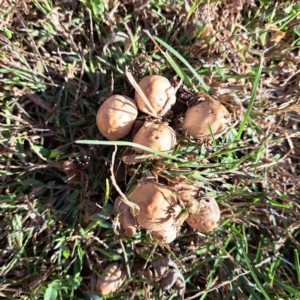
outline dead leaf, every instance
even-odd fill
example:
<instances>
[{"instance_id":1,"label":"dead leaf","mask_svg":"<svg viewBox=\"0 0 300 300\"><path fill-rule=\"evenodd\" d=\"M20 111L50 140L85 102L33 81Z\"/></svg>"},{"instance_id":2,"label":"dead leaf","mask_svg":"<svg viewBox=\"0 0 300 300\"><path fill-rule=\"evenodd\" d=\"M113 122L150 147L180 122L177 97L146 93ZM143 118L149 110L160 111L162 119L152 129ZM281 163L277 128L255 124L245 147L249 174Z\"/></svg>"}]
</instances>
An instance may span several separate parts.
<instances>
[{"instance_id":1,"label":"dead leaf","mask_svg":"<svg viewBox=\"0 0 300 300\"><path fill-rule=\"evenodd\" d=\"M300 104L294 104L285 108L276 110L275 112L278 113L290 112L291 111L300 112Z\"/></svg>"},{"instance_id":2,"label":"dead leaf","mask_svg":"<svg viewBox=\"0 0 300 300\"><path fill-rule=\"evenodd\" d=\"M124 49L125 53L129 53L129 52L131 48L131 43L130 38L126 38L124 42Z\"/></svg>"},{"instance_id":3,"label":"dead leaf","mask_svg":"<svg viewBox=\"0 0 300 300\"><path fill-rule=\"evenodd\" d=\"M265 24L264 28L265 30L269 30L274 31L274 32L271 37L271 41L275 42L277 45L281 40L286 34L285 32L281 31L279 27L277 25L273 24Z\"/></svg>"},{"instance_id":4,"label":"dead leaf","mask_svg":"<svg viewBox=\"0 0 300 300\"><path fill-rule=\"evenodd\" d=\"M87 226L94 218L95 215L100 212L100 209L96 202L98 202L96 198L93 198L89 199L83 199L83 203L82 218L82 222L83 226Z\"/></svg>"},{"instance_id":5,"label":"dead leaf","mask_svg":"<svg viewBox=\"0 0 300 300\"><path fill-rule=\"evenodd\" d=\"M279 31L279 29L277 25L273 24L265 24L264 29L267 30Z\"/></svg>"},{"instance_id":6,"label":"dead leaf","mask_svg":"<svg viewBox=\"0 0 300 300\"><path fill-rule=\"evenodd\" d=\"M129 36L125 33L122 32L118 32L116 33L110 38L109 39L106 43L103 48L103 52L106 52L107 47L112 43L117 43L115 42L123 41L129 38Z\"/></svg>"},{"instance_id":7,"label":"dead leaf","mask_svg":"<svg viewBox=\"0 0 300 300\"><path fill-rule=\"evenodd\" d=\"M161 283L160 283L163 290L165 292L172 288L175 283L177 280L177 278L180 278L184 280L183 276L182 275L178 269L171 269L167 274L161 281Z\"/></svg>"},{"instance_id":8,"label":"dead leaf","mask_svg":"<svg viewBox=\"0 0 300 300\"><path fill-rule=\"evenodd\" d=\"M164 293L172 288L177 290L182 299L184 299L185 288L186 288L185 280L179 269L177 265L174 261L169 258L161 258L151 263L152 264L144 271L144 275L150 280L147 283L150 285L155 285L159 283Z\"/></svg>"},{"instance_id":9,"label":"dead leaf","mask_svg":"<svg viewBox=\"0 0 300 300\"><path fill-rule=\"evenodd\" d=\"M274 41L277 45L281 40L281 39L285 37L286 33L279 30L280 31L277 31L272 34L271 41Z\"/></svg>"},{"instance_id":10,"label":"dead leaf","mask_svg":"<svg viewBox=\"0 0 300 300\"><path fill-rule=\"evenodd\" d=\"M26 96L32 101L39 106L43 108L48 112L52 112L53 110L50 105L49 103L48 103L42 99L37 95L27 89L26 92Z\"/></svg>"},{"instance_id":11,"label":"dead leaf","mask_svg":"<svg viewBox=\"0 0 300 300\"><path fill-rule=\"evenodd\" d=\"M134 164L142 162L148 160L161 159L161 156L156 156L151 154L147 155L136 154L132 154L132 155L122 157L122 161L127 164Z\"/></svg>"},{"instance_id":12,"label":"dead leaf","mask_svg":"<svg viewBox=\"0 0 300 300\"><path fill-rule=\"evenodd\" d=\"M214 31L212 27L208 25L208 27L207 25L201 34L199 39L202 40L203 40L213 35Z\"/></svg>"}]
</instances>

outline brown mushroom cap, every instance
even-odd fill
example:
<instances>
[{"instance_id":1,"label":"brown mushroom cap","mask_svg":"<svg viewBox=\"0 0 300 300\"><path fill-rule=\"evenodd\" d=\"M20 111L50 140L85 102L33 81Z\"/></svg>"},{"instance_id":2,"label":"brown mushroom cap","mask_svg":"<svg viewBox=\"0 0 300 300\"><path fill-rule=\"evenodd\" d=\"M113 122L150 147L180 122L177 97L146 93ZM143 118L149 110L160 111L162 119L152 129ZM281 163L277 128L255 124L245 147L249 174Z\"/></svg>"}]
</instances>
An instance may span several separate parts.
<instances>
[{"instance_id":1,"label":"brown mushroom cap","mask_svg":"<svg viewBox=\"0 0 300 300\"><path fill-rule=\"evenodd\" d=\"M172 214L172 206L176 204L176 197L174 193L169 190L158 185L151 181L142 181L134 190L128 199L132 202L137 204L140 208L140 212L136 217L137 222L141 227L150 231L157 231L167 229L173 225L175 221Z\"/></svg>"},{"instance_id":2,"label":"brown mushroom cap","mask_svg":"<svg viewBox=\"0 0 300 300\"><path fill-rule=\"evenodd\" d=\"M171 107L175 103L176 99L174 87L171 84L168 79L162 76L158 75L153 75L151 76L147 76L142 79L138 84L144 93L149 102L154 110L158 116L161 116L162 111L167 112ZM147 113L151 113L147 105L143 100L139 93L136 90L135 95L135 99L137 103L138 108L143 112Z\"/></svg>"},{"instance_id":3,"label":"brown mushroom cap","mask_svg":"<svg viewBox=\"0 0 300 300\"><path fill-rule=\"evenodd\" d=\"M111 263L105 268L101 278L98 278L96 283L95 290L103 295L107 295L116 291L123 283L126 279L127 277L124 265L123 264L118 262L113 262L115 263Z\"/></svg>"},{"instance_id":4,"label":"brown mushroom cap","mask_svg":"<svg viewBox=\"0 0 300 300\"><path fill-rule=\"evenodd\" d=\"M206 100L190 108L186 112L183 126L183 130L188 132L188 134L197 139L205 137L207 138L211 137L208 125L209 124L215 137L217 138L225 132L231 120L230 115L226 108L221 104L217 102L211 101Z\"/></svg>"},{"instance_id":5,"label":"brown mushroom cap","mask_svg":"<svg viewBox=\"0 0 300 300\"><path fill-rule=\"evenodd\" d=\"M154 236L160 240L165 243L169 243L173 242L176 238L177 237L177 233L178 231L176 226L172 225L173 226L168 226L167 228L160 230L156 231L152 231L151 234L153 236Z\"/></svg>"},{"instance_id":6,"label":"brown mushroom cap","mask_svg":"<svg viewBox=\"0 0 300 300\"><path fill-rule=\"evenodd\" d=\"M176 141L176 134L172 128L165 124L161 124L145 123L139 130L133 138L133 142L145 146L149 147L155 150L162 151L166 151L170 150L175 147ZM138 153L147 152L138 148L133 149Z\"/></svg>"},{"instance_id":7,"label":"brown mushroom cap","mask_svg":"<svg viewBox=\"0 0 300 300\"><path fill-rule=\"evenodd\" d=\"M135 235L137 228L137 224L131 214L130 209L121 199L119 196L115 201L114 207L118 213L118 216L121 227L124 231L124 234L129 237L133 237Z\"/></svg>"},{"instance_id":8,"label":"brown mushroom cap","mask_svg":"<svg viewBox=\"0 0 300 300\"><path fill-rule=\"evenodd\" d=\"M119 95L113 95L104 101L104 102L99 109L96 118L97 125L99 129L103 136L110 140L116 140L121 138L125 136L129 133L134 122L137 117L138 111L134 100L128 97Z\"/></svg>"},{"instance_id":9,"label":"brown mushroom cap","mask_svg":"<svg viewBox=\"0 0 300 300\"><path fill-rule=\"evenodd\" d=\"M188 218L186 220L187 223L192 227L197 230L201 232L209 232L216 228L218 226L218 222L220 219L220 210L218 205L216 201L213 197L208 196L204 196L200 201L199 205L199 209L197 213L190 213Z\"/></svg>"},{"instance_id":10,"label":"brown mushroom cap","mask_svg":"<svg viewBox=\"0 0 300 300\"><path fill-rule=\"evenodd\" d=\"M62 165L62 169L65 173L67 177L67 179L71 182L76 182L80 181L80 172L77 167L72 161L67 160L65 161L64 161Z\"/></svg>"}]
</instances>

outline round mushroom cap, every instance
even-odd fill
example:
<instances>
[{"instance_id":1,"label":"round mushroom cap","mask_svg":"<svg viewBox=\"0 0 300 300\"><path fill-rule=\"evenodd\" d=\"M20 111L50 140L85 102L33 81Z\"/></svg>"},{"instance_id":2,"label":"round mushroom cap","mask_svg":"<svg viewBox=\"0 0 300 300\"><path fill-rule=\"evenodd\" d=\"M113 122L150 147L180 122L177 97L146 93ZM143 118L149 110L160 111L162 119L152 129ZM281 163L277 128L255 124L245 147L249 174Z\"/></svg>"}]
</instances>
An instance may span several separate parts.
<instances>
[{"instance_id":1,"label":"round mushroom cap","mask_svg":"<svg viewBox=\"0 0 300 300\"><path fill-rule=\"evenodd\" d=\"M131 214L130 209L127 204L124 203L121 199L121 197L117 197L115 201L114 206L116 210L118 213L118 219L120 223L122 230L123 230L125 235L129 237L133 237L135 234L138 226Z\"/></svg>"},{"instance_id":2,"label":"round mushroom cap","mask_svg":"<svg viewBox=\"0 0 300 300\"><path fill-rule=\"evenodd\" d=\"M67 160L63 162L62 167L63 173L64 171L66 175L68 180L71 182L76 182L80 181L80 172L77 167L72 161Z\"/></svg>"},{"instance_id":3,"label":"round mushroom cap","mask_svg":"<svg viewBox=\"0 0 300 300\"><path fill-rule=\"evenodd\" d=\"M165 114L171 107L176 101L175 90L167 78L159 75L150 75L152 76L147 76L142 79L138 84L141 89L145 95L152 107L158 116L162 116L161 113ZM135 98L138 107L142 112L147 113L151 113L151 112L147 105L143 100L139 93L135 90Z\"/></svg>"},{"instance_id":4,"label":"round mushroom cap","mask_svg":"<svg viewBox=\"0 0 300 300\"><path fill-rule=\"evenodd\" d=\"M189 225L200 232L209 232L216 228L218 226L218 222L220 219L220 210L218 205L216 201L213 197L208 196L204 196L200 201L199 205L199 209L197 213L190 213L187 219L186 220L187 224Z\"/></svg>"},{"instance_id":5,"label":"round mushroom cap","mask_svg":"<svg viewBox=\"0 0 300 300\"><path fill-rule=\"evenodd\" d=\"M131 195L127 198L132 202L135 203L140 207L140 213L136 216L136 220L141 227L150 231L157 231L165 229L172 227L175 222L174 218L172 214L172 208L176 203L176 197L174 193L167 189L157 185L152 181L142 181L133 191Z\"/></svg>"},{"instance_id":6,"label":"round mushroom cap","mask_svg":"<svg viewBox=\"0 0 300 300\"><path fill-rule=\"evenodd\" d=\"M173 226L168 227L164 229L156 231L152 231L151 234L151 235L156 237L158 239L164 243L168 243L167 244L172 242L176 239L178 230L177 231L177 227L173 225Z\"/></svg>"},{"instance_id":7,"label":"round mushroom cap","mask_svg":"<svg viewBox=\"0 0 300 300\"><path fill-rule=\"evenodd\" d=\"M123 283L126 279L127 277L125 269L123 263L115 262L107 265L107 267L105 268L101 278L98 278L96 283L95 290L103 295L107 295L116 291Z\"/></svg>"},{"instance_id":8,"label":"round mushroom cap","mask_svg":"<svg viewBox=\"0 0 300 300\"><path fill-rule=\"evenodd\" d=\"M130 131L138 115L138 111L134 100L128 97L120 95L113 95L104 101L97 113L96 120L97 125L101 133L105 137L110 140L116 140L122 138L127 135Z\"/></svg>"},{"instance_id":9,"label":"round mushroom cap","mask_svg":"<svg viewBox=\"0 0 300 300\"><path fill-rule=\"evenodd\" d=\"M194 106L189 108L186 112L184 121L183 126L183 130L188 132L193 138L197 139L205 137L206 138L210 138L211 136L208 124L209 124L213 133L216 138L223 134L226 130L231 120L230 115L226 108L221 104L217 102L211 101L206 100Z\"/></svg>"},{"instance_id":10,"label":"round mushroom cap","mask_svg":"<svg viewBox=\"0 0 300 300\"><path fill-rule=\"evenodd\" d=\"M139 130L133 138L133 142L145 146L149 147L155 150L162 151L167 151L173 149L176 143L176 134L172 128L165 124L161 124L145 123ZM148 153L148 152L138 148L133 149L138 153Z\"/></svg>"}]
</instances>

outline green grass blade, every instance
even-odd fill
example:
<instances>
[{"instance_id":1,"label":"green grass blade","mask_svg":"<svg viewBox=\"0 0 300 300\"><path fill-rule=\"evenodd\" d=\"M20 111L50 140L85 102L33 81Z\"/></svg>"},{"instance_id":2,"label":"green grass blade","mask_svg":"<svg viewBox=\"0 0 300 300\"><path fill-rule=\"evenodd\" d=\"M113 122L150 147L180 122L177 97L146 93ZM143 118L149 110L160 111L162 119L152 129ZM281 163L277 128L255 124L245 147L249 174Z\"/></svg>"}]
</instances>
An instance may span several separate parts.
<instances>
[{"instance_id":1,"label":"green grass blade","mask_svg":"<svg viewBox=\"0 0 300 300\"><path fill-rule=\"evenodd\" d=\"M173 160L178 160L184 162L186 161L184 160L182 160L174 156L168 154L164 152L158 151L148 147L135 143L123 141L105 141L85 140L78 140L80 141L76 141L76 143L81 144L99 145L124 146L135 147L152 153L156 155L162 156Z\"/></svg>"},{"instance_id":2,"label":"green grass blade","mask_svg":"<svg viewBox=\"0 0 300 300\"><path fill-rule=\"evenodd\" d=\"M239 279L239 280L245 287L248 291L251 297L250 299L261 300L255 292L254 288L251 285L251 284L247 278L248 277L241 276Z\"/></svg>"},{"instance_id":3,"label":"green grass blade","mask_svg":"<svg viewBox=\"0 0 300 300\"><path fill-rule=\"evenodd\" d=\"M209 123L208 125L209 130L210 132L210 136L211 134L213 144L215 149L217 148L217 146L214 134L210 125Z\"/></svg>"},{"instance_id":4,"label":"green grass blade","mask_svg":"<svg viewBox=\"0 0 300 300\"><path fill-rule=\"evenodd\" d=\"M294 250L295 266L298 280L298 284L300 284L300 267L299 258L299 254L298 249L294 249Z\"/></svg>"},{"instance_id":5,"label":"green grass blade","mask_svg":"<svg viewBox=\"0 0 300 300\"><path fill-rule=\"evenodd\" d=\"M298 289L286 284L282 282L282 278L278 279L280 278L276 276L274 280L274 284L283 289L292 295L300 295L300 293ZM260 272L256 272L259 277L267 281L271 280L270 279L269 276L266 275Z\"/></svg>"},{"instance_id":6,"label":"green grass blade","mask_svg":"<svg viewBox=\"0 0 300 300\"><path fill-rule=\"evenodd\" d=\"M168 61L174 70L177 74L183 81L187 86L193 86L193 85L190 78L188 76L179 66L167 52L165 55L165 56Z\"/></svg>"},{"instance_id":7,"label":"green grass blade","mask_svg":"<svg viewBox=\"0 0 300 300\"><path fill-rule=\"evenodd\" d=\"M203 79L194 69L188 62L184 57L183 57L175 50L165 42L160 39L159 38L154 36L153 38L162 45L179 59L191 72L198 80L204 89L207 93L210 93L210 89L209 88L206 84Z\"/></svg>"},{"instance_id":8,"label":"green grass blade","mask_svg":"<svg viewBox=\"0 0 300 300\"><path fill-rule=\"evenodd\" d=\"M239 140L243 131L247 121L250 115L256 95L257 90L260 79L263 66L264 55L262 53L260 56L260 60L258 68L254 81L253 85L252 92L249 104L243 120L236 137L235 140Z\"/></svg>"},{"instance_id":9,"label":"green grass blade","mask_svg":"<svg viewBox=\"0 0 300 300\"><path fill-rule=\"evenodd\" d=\"M243 248L241 248L244 257L244 261L246 265L250 272L250 273L256 284L261 293L264 295L264 299L268 300L272 300L271 299L268 295L268 294L265 290L258 278L255 271L250 262L248 257Z\"/></svg>"}]
</instances>

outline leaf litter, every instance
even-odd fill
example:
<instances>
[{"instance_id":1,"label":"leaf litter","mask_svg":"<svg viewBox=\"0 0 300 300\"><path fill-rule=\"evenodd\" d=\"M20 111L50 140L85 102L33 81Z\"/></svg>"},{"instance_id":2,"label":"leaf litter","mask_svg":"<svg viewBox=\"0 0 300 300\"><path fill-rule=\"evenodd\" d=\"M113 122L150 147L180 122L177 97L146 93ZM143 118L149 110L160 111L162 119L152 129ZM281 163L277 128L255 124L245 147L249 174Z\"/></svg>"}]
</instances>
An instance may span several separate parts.
<instances>
[{"instance_id":1,"label":"leaf litter","mask_svg":"<svg viewBox=\"0 0 300 300\"><path fill-rule=\"evenodd\" d=\"M88 295L90 272L97 272L95 266L124 256L135 259L127 261L134 277L123 285L123 291L129 295L134 291L143 290L143 280L136 267L149 259L153 267L160 256L163 262L169 254L184 265L184 269L165 264L169 271L159 286L165 291L177 288L177 279L186 283L185 297L192 297L200 293L208 299L225 299L234 287L234 296L241 299L261 295L250 287L256 282L243 255L246 254L271 297L292 295L299 283L296 274L300 272L295 258L299 252L299 180L300 170L299 101L300 97L299 48L296 30L299 26L299 11L296 1L264 1L226 1L174 1L160 1L159 5L151 1L104 1L98 11L85 1L35 3L30 1L4 1L0 4L2 13L0 39L2 69L0 75L1 111L1 212L2 218L0 247L5 283L1 289L2 297L28 297L35 294L43 297L43 289L49 289L50 284L70 283L63 297ZM153 36L163 38L199 72L213 93L232 114L235 124L215 153L209 145L204 151L201 145L184 154L192 162L182 169L157 161L139 163L138 158L130 158L133 164L129 166L120 162L120 158L133 155L127 147L122 149L113 166L115 181L122 191L143 174L143 168L162 181L175 182L183 179L206 178L200 183L204 190L215 196L221 207L221 228L208 235L198 234L184 227L178 241L169 245L153 245L146 234L125 242L125 253L111 226L115 216L111 202L117 194L112 182L105 180L111 176L109 169L113 150L107 146L79 145L74 142L83 137L96 140L101 138L92 123L100 101L113 91L133 95L133 89L124 74L127 67L137 81L150 73L165 73L171 76L175 75L163 56L143 32L148 29ZM250 118L241 140L234 143L232 137L249 103L260 55L265 49L262 73ZM181 102L174 107L174 112L185 110L192 96L199 99L189 87L182 86L177 93ZM135 39L138 52L133 55L126 39L129 35L128 28ZM68 161L75 174L69 174L55 164ZM97 210L88 209L92 216L85 217L81 210L88 205L89 200ZM182 298L183 287L178 287L179 294ZM81 178L81 183L76 184L74 178ZM80 272L80 284L75 280ZM200 163L195 169L191 163Z\"/></svg>"}]
</instances>

